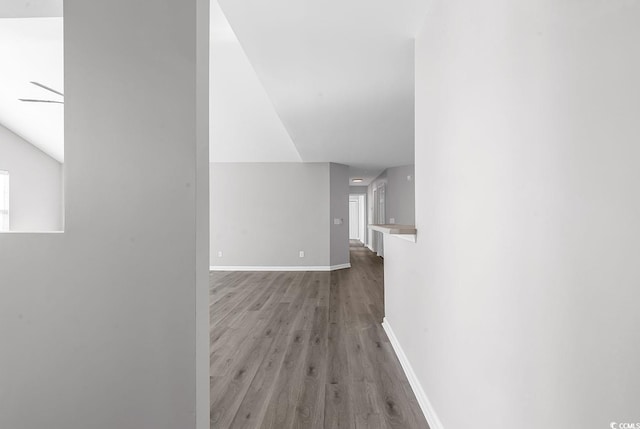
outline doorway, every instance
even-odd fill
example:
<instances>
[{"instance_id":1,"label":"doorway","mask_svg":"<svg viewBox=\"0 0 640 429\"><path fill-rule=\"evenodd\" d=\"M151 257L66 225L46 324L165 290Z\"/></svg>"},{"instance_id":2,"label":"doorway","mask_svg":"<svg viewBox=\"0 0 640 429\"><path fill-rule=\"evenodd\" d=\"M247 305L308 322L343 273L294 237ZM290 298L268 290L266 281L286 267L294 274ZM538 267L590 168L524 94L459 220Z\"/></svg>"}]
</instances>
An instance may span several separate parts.
<instances>
[{"instance_id":1,"label":"doorway","mask_svg":"<svg viewBox=\"0 0 640 429\"><path fill-rule=\"evenodd\" d=\"M350 194L349 199L349 239L359 241L364 245L366 245L366 203L365 199L366 195L362 194Z\"/></svg>"}]
</instances>

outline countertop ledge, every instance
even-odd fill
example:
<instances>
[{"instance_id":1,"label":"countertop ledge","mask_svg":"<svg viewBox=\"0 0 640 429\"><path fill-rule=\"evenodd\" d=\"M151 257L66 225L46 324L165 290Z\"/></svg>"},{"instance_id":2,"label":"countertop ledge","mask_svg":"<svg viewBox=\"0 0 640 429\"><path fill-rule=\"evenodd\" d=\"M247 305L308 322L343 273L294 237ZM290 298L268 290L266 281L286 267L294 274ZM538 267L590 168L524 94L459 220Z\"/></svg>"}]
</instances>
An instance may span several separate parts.
<instances>
[{"instance_id":1,"label":"countertop ledge","mask_svg":"<svg viewBox=\"0 0 640 429\"><path fill-rule=\"evenodd\" d=\"M372 230L377 231L408 241L416 243L417 239L417 228L413 225L385 224L371 224L367 227Z\"/></svg>"}]
</instances>

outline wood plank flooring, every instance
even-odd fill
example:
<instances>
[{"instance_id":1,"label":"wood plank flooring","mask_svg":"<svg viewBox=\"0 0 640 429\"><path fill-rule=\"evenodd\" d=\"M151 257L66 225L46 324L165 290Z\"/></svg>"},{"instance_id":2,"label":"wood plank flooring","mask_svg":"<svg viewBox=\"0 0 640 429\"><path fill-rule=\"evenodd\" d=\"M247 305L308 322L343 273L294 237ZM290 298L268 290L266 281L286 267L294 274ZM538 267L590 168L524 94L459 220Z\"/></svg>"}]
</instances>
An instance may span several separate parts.
<instances>
[{"instance_id":1,"label":"wood plank flooring","mask_svg":"<svg viewBox=\"0 0 640 429\"><path fill-rule=\"evenodd\" d=\"M210 306L211 310L211 429L242 428L306 429L325 428L387 428L422 429L428 427L413 393L381 325L383 314L383 261L363 246L351 245L351 269L330 272L211 272Z\"/></svg>"}]
</instances>

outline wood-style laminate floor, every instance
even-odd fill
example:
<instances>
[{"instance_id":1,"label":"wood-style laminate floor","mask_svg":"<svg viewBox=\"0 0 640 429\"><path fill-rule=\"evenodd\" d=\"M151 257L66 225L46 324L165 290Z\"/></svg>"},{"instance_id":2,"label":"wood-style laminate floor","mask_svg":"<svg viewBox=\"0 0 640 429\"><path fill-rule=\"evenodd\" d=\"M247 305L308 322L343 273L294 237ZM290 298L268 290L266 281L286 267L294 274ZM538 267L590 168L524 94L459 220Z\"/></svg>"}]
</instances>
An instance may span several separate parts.
<instances>
[{"instance_id":1,"label":"wood-style laminate floor","mask_svg":"<svg viewBox=\"0 0 640 429\"><path fill-rule=\"evenodd\" d=\"M422 429L428 427L413 393L381 325L383 314L383 261L363 246L351 246L351 269L330 272L216 272L211 275L211 429L242 428L306 429L325 428L387 428Z\"/></svg>"}]
</instances>

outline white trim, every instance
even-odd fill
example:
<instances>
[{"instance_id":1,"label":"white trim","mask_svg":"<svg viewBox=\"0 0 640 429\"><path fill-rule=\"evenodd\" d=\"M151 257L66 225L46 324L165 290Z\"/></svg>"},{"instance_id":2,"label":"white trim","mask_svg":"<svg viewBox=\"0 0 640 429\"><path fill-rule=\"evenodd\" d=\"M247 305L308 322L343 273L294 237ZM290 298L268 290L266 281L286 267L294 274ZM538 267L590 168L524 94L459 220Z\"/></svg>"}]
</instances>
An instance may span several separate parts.
<instances>
[{"instance_id":1,"label":"white trim","mask_svg":"<svg viewBox=\"0 0 640 429\"><path fill-rule=\"evenodd\" d=\"M386 317L383 320L382 325L400 362L402 367L424 415L431 429L443 429L443 426L433 408L413 369L402 348L389 323Z\"/></svg>"},{"instance_id":2,"label":"white trim","mask_svg":"<svg viewBox=\"0 0 640 429\"><path fill-rule=\"evenodd\" d=\"M320 271L324 272L338 270L352 267L350 263L331 266L210 266L210 271L251 271L276 272L280 271L284 272L313 271Z\"/></svg>"},{"instance_id":3,"label":"white trim","mask_svg":"<svg viewBox=\"0 0 640 429\"><path fill-rule=\"evenodd\" d=\"M372 230L381 232L385 234L392 234L396 235L409 234L416 234L417 230L414 225L387 224L371 224L367 227Z\"/></svg>"},{"instance_id":4,"label":"white trim","mask_svg":"<svg viewBox=\"0 0 640 429\"><path fill-rule=\"evenodd\" d=\"M349 263L344 264L334 265L329 267L329 271L333 271L342 269L346 269L351 268L351 264Z\"/></svg>"}]
</instances>

